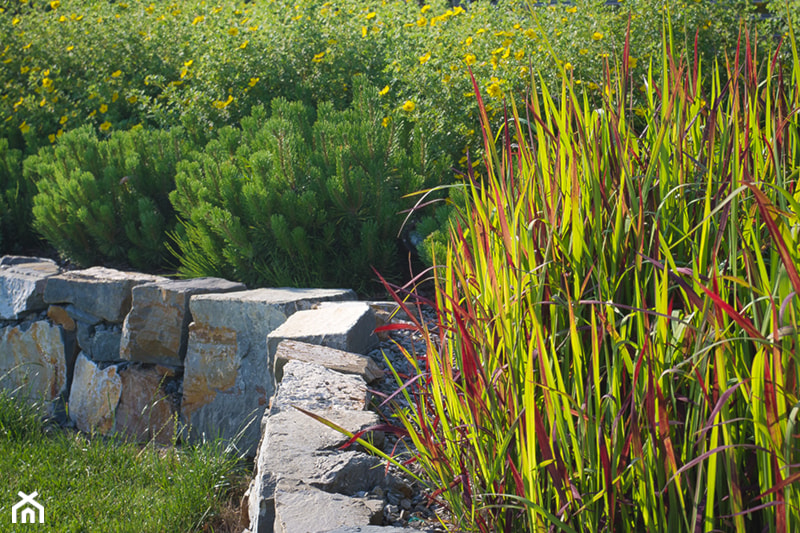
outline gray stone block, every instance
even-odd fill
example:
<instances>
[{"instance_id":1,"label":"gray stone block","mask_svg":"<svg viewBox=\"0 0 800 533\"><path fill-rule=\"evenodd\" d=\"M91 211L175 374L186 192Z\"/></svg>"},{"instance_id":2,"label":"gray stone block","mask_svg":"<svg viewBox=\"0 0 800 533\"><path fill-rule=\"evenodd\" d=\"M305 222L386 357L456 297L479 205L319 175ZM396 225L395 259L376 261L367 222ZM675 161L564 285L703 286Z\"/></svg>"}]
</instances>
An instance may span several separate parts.
<instances>
[{"instance_id":1,"label":"gray stone block","mask_svg":"<svg viewBox=\"0 0 800 533\"><path fill-rule=\"evenodd\" d=\"M283 340L294 340L321 345L349 352L364 354L378 343L378 339L374 332L376 321L374 312L365 302L344 302L340 303L323 303L316 309L296 312L283 324L267 336L271 354L275 352L278 344Z\"/></svg>"},{"instance_id":2,"label":"gray stone block","mask_svg":"<svg viewBox=\"0 0 800 533\"><path fill-rule=\"evenodd\" d=\"M61 304L70 303L80 310L106 321L114 323L122 322L131 307L132 288L138 285L165 279L161 277L132 272L126 272L103 267L94 267L84 270L71 271L49 278L44 290L44 302L50 304Z\"/></svg>"},{"instance_id":3,"label":"gray stone block","mask_svg":"<svg viewBox=\"0 0 800 533\"><path fill-rule=\"evenodd\" d=\"M102 369L93 362L84 354L80 354L77 359L69 399L69 415L79 429L86 432L110 433L114 426L116 409L119 403L122 387L122 383L117 367L112 365Z\"/></svg>"},{"instance_id":4,"label":"gray stone block","mask_svg":"<svg viewBox=\"0 0 800 533\"><path fill-rule=\"evenodd\" d=\"M65 391L67 381L67 367L66 352L62 328L53 325L45 320L0 328L0 388L17 391L17 395L37 400L53 401Z\"/></svg>"},{"instance_id":5,"label":"gray stone block","mask_svg":"<svg viewBox=\"0 0 800 533\"><path fill-rule=\"evenodd\" d=\"M272 372L273 362L267 349L266 336L285 321L291 314L323 301L352 299L356 296L352 291L335 289L256 289L256 290L215 294L196 295L191 298L189 306L193 321L190 328L186 358L181 411L183 420L189 427L191 437L196 439L203 436L235 441L239 449L254 456L260 436L259 423L276 386Z\"/></svg>"},{"instance_id":6,"label":"gray stone block","mask_svg":"<svg viewBox=\"0 0 800 533\"><path fill-rule=\"evenodd\" d=\"M370 357L323 346L292 340L283 340L277 347L275 355L275 369L274 374L277 381L281 381L283 376L283 367L291 360L315 364L341 373L358 375L368 383L381 379L384 373Z\"/></svg>"},{"instance_id":7,"label":"gray stone block","mask_svg":"<svg viewBox=\"0 0 800 533\"><path fill-rule=\"evenodd\" d=\"M358 376L342 374L325 368L319 365L296 361L289 361L283 368L283 378L279 388L279 392L272 401L272 412L292 410L294 405L310 410L325 410L329 409L352 410L356 411L365 409L369 396L365 381Z\"/></svg>"},{"instance_id":8,"label":"gray stone block","mask_svg":"<svg viewBox=\"0 0 800 533\"><path fill-rule=\"evenodd\" d=\"M343 526L323 532L326 533L423 533L421 530L408 527L380 526Z\"/></svg>"},{"instance_id":9,"label":"gray stone block","mask_svg":"<svg viewBox=\"0 0 800 533\"><path fill-rule=\"evenodd\" d=\"M56 275L61 271L53 261L15 256L4 256L0 262L0 319L11 320L18 319L23 313L42 310L47 308L43 298L48 278Z\"/></svg>"},{"instance_id":10,"label":"gray stone block","mask_svg":"<svg viewBox=\"0 0 800 533\"><path fill-rule=\"evenodd\" d=\"M275 497L275 516L274 529L275 533L319 533L341 526L352 526L381 523L383 518L383 501L375 499L354 498L338 494L330 494L295 480L281 480L278 485Z\"/></svg>"},{"instance_id":11,"label":"gray stone block","mask_svg":"<svg viewBox=\"0 0 800 533\"><path fill-rule=\"evenodd\" d=\"M339 452L335 451L349 438L299 411L293 409L265 416L266 423L256 460L256 471L249 490L250 528L254 531L265 531L274 516L274 496L279 479L302 480L318 487L350 494L363 490L371 490L382 481L384 471L377 458L354 452ZM321 416L350 431L355 432L377 424L379 419L375 412L334 410L316 411Z\"/></svg>"},{"instance_id":12,"label":"gray stone block","mask_svg":"<svg viewBox=\"0 0 800 533\"><path fill-rule=\"evenodd\" d=\"M186 352L191 318L189 307L190 299L193 295L239 291L245 289L245 285L218 278L199 278L187 280L167 280L144 284L134 287L132 291L132 307L124 321L120 349L122 359L140 362L162 364L173 366L181 366Z\"/></svg>"},{"instance_id":13,"label":"gray stone block","mask_svg":"<svg viewBox=\"0 0 800 533\"><path fill-rule=\"evenodd\" d=\"M102 361L107 362L120 361L121 326L95 326L93 337L92 335L91 340L90 357L95 361Z\"/></svg>"}]
</instances>

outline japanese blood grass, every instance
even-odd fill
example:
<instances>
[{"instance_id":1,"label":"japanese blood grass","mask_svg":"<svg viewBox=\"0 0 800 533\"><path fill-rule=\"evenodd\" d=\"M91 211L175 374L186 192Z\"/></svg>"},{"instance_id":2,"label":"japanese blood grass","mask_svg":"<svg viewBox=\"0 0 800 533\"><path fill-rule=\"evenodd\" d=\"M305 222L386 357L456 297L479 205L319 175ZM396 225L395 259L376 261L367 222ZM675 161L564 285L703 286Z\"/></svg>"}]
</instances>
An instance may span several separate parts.
<instances>
[{"instance_id":1,"label":"japanese blood grass","mask_svg":"<svg viewBox=\"0 0 800 533\"><path fill-rule=\"evenodd\" d=\"M487 160L465 183L469 199L451 230L449 247L436 276L437 338L422 323L414 325L427 337L427 355L407 354L419 375L408 379L396 374L409 407L397 409L402 431L416 447L416 462L450 512L443 521L455 530L488 532L557 531L767 531L800 531L800 442L797 438L799 357L798 353L800 192L798 188L800 65L794 33L790 31L791 65L780 65L776 55L761 54L743 31L736 54L708 68L692 57L676 57L667 25L660 64L651 64L644 86L647 106L636 110L630 103L641 82L630 79L627 42L617 63L607 69L603 106L593 109L564 70L558 90L532 79L530 99L522 110L512 106L495 133L479 96Z\"/></svg>"}]
</instances>

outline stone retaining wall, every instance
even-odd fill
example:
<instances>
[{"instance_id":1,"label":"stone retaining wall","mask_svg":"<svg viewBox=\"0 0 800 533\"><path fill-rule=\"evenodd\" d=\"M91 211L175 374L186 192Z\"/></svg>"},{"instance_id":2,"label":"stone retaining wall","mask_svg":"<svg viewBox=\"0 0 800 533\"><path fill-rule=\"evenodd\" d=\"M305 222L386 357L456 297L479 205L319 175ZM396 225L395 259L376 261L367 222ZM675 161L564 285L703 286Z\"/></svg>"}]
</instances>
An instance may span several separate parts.
<instances>
[{"instance_id":1,"label":"stone retaining wall","mask_svg":"<svg viewBox=\"0 0 800 533\"><path fill-rule=\"evenodd\" d=\"M404 530L380 527L384 502L379 496L400 482L386 477L378 459L356 450L335 450L346 438L293 407L300 407L324 416L352 432L377 424L377 415L367 410L367 382L380 378L383 372L364 353L376 344L376 315L371 305L355 301L355 293L342 289L247 289L244 285L217 278L178 280L99 267L65 272L48 259L8 256L0 258L0 388L15 390L16 397L48 402L53 414L67 418L83 431L165 443L221 438L256 459L256 471L242 511L251 533L341 532L369 531L391 533Z\"/></svg>"}]
</instances>

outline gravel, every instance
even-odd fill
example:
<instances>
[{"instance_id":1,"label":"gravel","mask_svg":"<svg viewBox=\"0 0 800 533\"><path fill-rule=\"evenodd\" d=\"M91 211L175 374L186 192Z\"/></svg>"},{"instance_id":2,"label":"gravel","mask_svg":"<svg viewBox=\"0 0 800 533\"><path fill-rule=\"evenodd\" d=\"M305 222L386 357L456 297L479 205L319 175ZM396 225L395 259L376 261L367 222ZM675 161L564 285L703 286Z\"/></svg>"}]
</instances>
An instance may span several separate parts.
<instances>
[{"instance_id":1,"label":"gravel","mask_svg":"<svg viewBox=\"0 0 800 533\"><path fill-rule=\"evenodd\" d=\"M430 532L444 532L444 528L436 517L437 511L440 515L442 511L439 505L431 502L429 496L431 491L395 466L389 465L388 488L378 487L371 492L370 496L384 499L384 525L413 528ZM422 333L413 330L399 329L384 334L379 346L368 354L385 372L383 379L371 385L371 389L379 403L397 391L399 387L394 376L386 363L386 358L403 381L416 375L416 371L405 355L404 351L418 359L421 368L424 364L423 359L426 352L426 344ZM402 455L405 459L410 456L409 448L412 444L406 439L398 440L397 436L388 432L385 439L383 451L390 456ZM393 417L392 405L374 406L385 423L400 425ZM430 308L423 308L422 316L430 331L434 331L435 313ZM392 402L402 407L409 407L404 396L401 392L394 397ZM407 315L386 320L394 324L409 323Z\"/></svg>"}]
</instances>

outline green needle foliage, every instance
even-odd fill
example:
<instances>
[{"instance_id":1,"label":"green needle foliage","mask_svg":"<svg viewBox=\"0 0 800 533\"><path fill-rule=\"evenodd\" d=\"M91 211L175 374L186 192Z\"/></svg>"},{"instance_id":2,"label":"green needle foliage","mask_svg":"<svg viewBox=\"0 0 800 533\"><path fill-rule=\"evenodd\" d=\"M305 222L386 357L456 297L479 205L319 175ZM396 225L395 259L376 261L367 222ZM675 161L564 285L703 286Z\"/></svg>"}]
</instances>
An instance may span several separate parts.
<instances>
[{"instance_id":1,"label":"green needle foliage","mask_svg":"<svg viewBox=\"0 0 800 533\"><path fill-rule=\"evenodd\" d=\"M0 253L20 251L23 247L38 245L38 240L31 229L32 217L31 208L35 187L32 182L23 178L22 171L22 153L18 150L10 149L6 139L0 138Z\"/></svg>"},{"instance_id":2,"label":"green needle foliage","mask_svg":"<svg viewBox=\"0 0 800 533\"><path fill-rule=\"evenodd\" d=\"M305 285L310 286L351 286L360 291L369 289L373 266L390 276L398 276L403 260L398 248L397 234L403 219L402 211L414 203L403 196L433 184L431 177L443 176L448 166L446 158L438 158L427 148L425 131L397 121L386 124L378 103L378 94L357 77L353 104L344 111L336 111L331 104L321 104L317 111L301 103L274 99L269 113L261 106L241 122L241 128L223 128L200 155L179 164L175 190L170 197L184 223L173 236L178 245L183 275L217 275L259 286Z\"/></svg>"},{"instance_id":3,"label":"green needle foliage","mask_svg":"<svg viewBox=\"0 0 800 533\"><path fill-rule=\"evenodd\" d=\"M169 130L144 130L139 128L124 132L116 132L107 139L100 139L90 127L83 127L64 134L54 148L44 148L24 161L25 177L35 183L39 193L33 199L34 227L66 258L80 265L88 266L99 263L131 265L136 268L150 271L167 266L166 234L176 223L168 195L173 190L176 164L193 147L180 128Z\"/></svg>"},{"instance_id":4,"label":"green needle foliage","mask_svg":"<svg viewBox=\"0 0 800 533\"><path fill-rule=\"evenodd\" d=\"M694 56L675 54L669 23L664 25L661 59L649 64L643 107L633 105L640 81L631 79L629 47L607 69L600 106L591 105L565 68L559 88L533 80L530 100L519 110L512 105L496 134L482 110L486 160L465 186L469 199L454 220L448 249L436 276L439 341L421 324L429 343L426 357L407 356L420 373L403 391L410 406L397 414L418 452L417 461L449 510L449 526L458 531L670 532L753 531L787 532L800 530L800 446L796 426L800 403L800 192L797 169L800 162L800 59L793 32L786 43L788 64L782 64L779 54L763 55L743 31L737 52L708 67Z\"/></svg>"}]
</instances>

